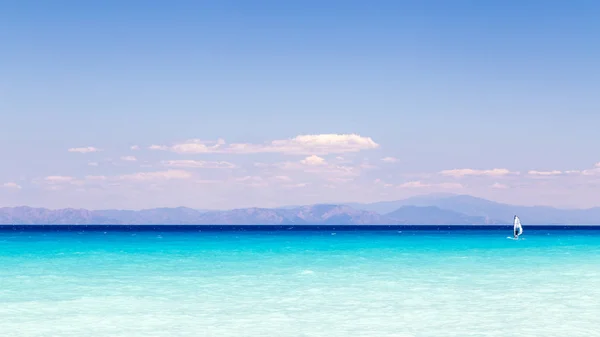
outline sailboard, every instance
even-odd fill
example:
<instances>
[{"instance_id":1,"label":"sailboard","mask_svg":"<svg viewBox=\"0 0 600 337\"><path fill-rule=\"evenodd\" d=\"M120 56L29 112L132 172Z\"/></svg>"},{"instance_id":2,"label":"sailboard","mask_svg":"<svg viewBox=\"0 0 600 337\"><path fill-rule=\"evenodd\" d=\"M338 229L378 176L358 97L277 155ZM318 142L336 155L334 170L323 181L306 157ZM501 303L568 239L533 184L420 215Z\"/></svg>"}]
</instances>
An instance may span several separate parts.
<instances>
[{"instance_id":1,"label":"sailboard","mask_svg":"<svg viewBox=\"0 0 600 337\"><path fill-rule=\"evenodd\" d=\"M520 219L517 215L515 215L513 221L513 230L514 238L517 239L523 233L523 229L521 224Z\"/></svg>"}]
</instances>

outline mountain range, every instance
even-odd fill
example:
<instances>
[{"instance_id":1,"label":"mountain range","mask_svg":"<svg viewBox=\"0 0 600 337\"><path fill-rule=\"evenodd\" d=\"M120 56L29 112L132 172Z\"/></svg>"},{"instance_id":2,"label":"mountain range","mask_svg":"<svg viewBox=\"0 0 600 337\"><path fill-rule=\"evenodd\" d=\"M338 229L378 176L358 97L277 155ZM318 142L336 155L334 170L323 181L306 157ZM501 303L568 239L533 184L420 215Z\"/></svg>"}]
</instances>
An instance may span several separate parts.
<instances>
[{"instance_id":1,"label":"mountain range","mask_svg":"<svg viewBox=\"0 0 600 337\"><path fill-rule=\"evenodd\" d=\"M356 203L346 204L323 204L274 208L249 208L218 211L207 211L183 207L169 208L158 208L135 211L131 210L93 210L68 208L54 210L43 208L34 208L25 206L0 208L0 224L164 224L229 225L300 225L305 224L356 225L409 224L413 225L492 224L511 224L513 215L518 214L524 224L600 224L600 207L587 209L561 209L545 206L520 206L499 203L467 195L434 194L393 201L389 201L365 204Z\"/></svg>"}]
</instances>

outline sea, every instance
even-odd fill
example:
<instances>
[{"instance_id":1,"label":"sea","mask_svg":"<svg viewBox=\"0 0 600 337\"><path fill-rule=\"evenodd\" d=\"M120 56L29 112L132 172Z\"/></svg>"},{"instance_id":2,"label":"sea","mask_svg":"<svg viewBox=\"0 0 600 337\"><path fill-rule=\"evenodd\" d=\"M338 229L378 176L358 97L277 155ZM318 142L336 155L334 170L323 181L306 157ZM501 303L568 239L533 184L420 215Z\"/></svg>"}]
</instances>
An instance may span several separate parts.
<instances>
[{"instance_id":1,"label":"sea","mask_svg":"<svg viewBox=\"0 0 600 337\"><path fill-rule=\"evenodd\" d=\"M288 337L329 336L408 336L600 336L600 227L526 226L519 240L512 239L512 228L499 226L400 226L390 227L330 226L272 227L233 226L2 226L0 230L0 336L63 337L213 336L218 337L267 336Z\"/></svg>"}]
</instances>

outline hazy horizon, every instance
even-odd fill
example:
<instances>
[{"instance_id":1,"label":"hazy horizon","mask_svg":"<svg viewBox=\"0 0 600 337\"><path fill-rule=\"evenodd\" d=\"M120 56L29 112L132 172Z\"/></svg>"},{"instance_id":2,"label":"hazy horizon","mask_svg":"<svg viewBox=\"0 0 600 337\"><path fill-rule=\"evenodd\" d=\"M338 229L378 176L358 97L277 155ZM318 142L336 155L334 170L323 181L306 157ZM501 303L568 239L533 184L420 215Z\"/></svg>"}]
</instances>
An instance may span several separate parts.
<instances>
[{"instance_id":1,"label":"hazy horizon","mask_svg":"<svg viewBox=\"0 0 600 337\"><path fill-rule=\"evenodd\" d=\"M162 206L143 208L97 208L75 207L70 206L62 207L49 207L25 204L13 206L0 205L0 208L7 207L11 208L20 207L43 208L52 210L67 209L83 209L92 211L111 210L137 211L166 208L170 209L179 208L187 208L202 211L226 211L238 209L254 208L275 209L294 208L318 205L338 205L336 206L349 205L351 206L356 204L363 205L382 203L393 203L420 197L432 197L438 195L433 193L431 194L426 194L416 195L406 198L386 200L381 200L370 202L355 202L351 201L345 202L341 201L335 202L316 202L304 204L290 204L271 206L252 205L241 207L219 208L193 207L184 205L172 206ZM501 202L494 200L466 194L449 194L446 196L466 196L485 200L501 204L519 207L549 207L561 210L582 210L600 207L600 206L586 207L558 207L550 205L538 204L534 203L530 204L518 204Z\"/></svg>"}]
</instances>

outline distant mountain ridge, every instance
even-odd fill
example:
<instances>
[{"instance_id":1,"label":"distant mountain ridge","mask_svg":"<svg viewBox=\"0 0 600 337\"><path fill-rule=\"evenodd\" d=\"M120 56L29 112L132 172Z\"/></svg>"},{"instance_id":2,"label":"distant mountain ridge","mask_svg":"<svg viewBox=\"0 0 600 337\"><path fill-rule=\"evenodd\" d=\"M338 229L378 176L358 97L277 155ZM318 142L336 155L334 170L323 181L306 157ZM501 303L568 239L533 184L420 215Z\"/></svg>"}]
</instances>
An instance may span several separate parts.
<instances>
[{"instance_id":1,"label":"distant mountain ridge","mask_svg":"<svg viewBox=\"0 0 600 337\"><path fill-rule=\"evenodd\" d=\"M109 210L63 209L54 210L26 207L0 208L0 224L181 224L205 224L209 225L244 224L291 224L386 224L395 223L395 220L370 211L359 210L343 205L325 205L304 206L288 209L248 208L223 211L201 211L185 207L171 208L160 208L136 211L128 210Z\"/></svg>"},{"instance_id":2,"label":"distant mountain ridge","mask_svg":"<svg viewBox=\"0 0 600 337\"><path fill-rule=\"evenodd\" d=\"M587 209L560 209L544 206L529 207L504 204L466 195L457 195L439 194L414 197L403 200L363 204L320 204L305 206L292 206L276 208L246 208L218 211L197 210L185 207L148 209L136 211L132 210L92 210L68 208L54 210L24 206L0 208L0 224L102 224L193 225L316 225L322 224L339 225L381 225L406 224L410 225L495 224L511 224L513 215L518 214L525 226L529 224L600 224L600 207Z\"/></svg>"},{"instance_id":3,"label":"distant mountain ridge","mask_svg":"<svg viewBox=\"0 0 600 337\"><path fill-rule=\"evenodd\" d=\"M366 210L385 214L399 208L410 205L415 206L431 206L445 210L449 210L470 216L485 217L489 223L512 223L513 215L518 215L524 224L542 224L546 225L563 224L600 224L600 207L584 209L561 209L548 206L524 206L505 204L467 195L439 194L432 194L395 201L389 201L364 204L353 203L348 205L357 209Z\"/></svg>"},{"instance_id":4,"label":"distant mountain ridge","mask_svg":"<svg viewBox=\"0 0 600 337\"><path fill-rule=\"evenodd\" d=\"M429 224L433 225L470 224L494 224L498 222L494 221L491 221L482 216L470 216L450 210L443 209L433 206L403 206L392 212L385 215L388 217L400 221L404 224Z\"/></svg>"}]
</instances>

